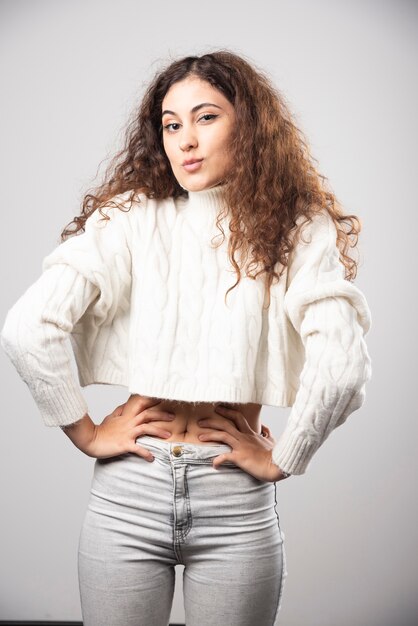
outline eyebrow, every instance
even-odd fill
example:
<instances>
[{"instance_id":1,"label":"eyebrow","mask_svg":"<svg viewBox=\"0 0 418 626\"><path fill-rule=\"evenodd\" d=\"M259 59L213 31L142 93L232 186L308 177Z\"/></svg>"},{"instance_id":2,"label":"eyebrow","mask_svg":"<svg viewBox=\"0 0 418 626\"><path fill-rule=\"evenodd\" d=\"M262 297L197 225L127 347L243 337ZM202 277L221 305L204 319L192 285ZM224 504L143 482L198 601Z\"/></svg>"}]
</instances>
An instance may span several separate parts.
<instances>
[{"instance_id":1,"label":"eyebrow","mask_svg":"<svg viewBox=\"0 0 418 626\"><path fill-rule=\"evenodd\" d=\"M197 105L192 108L190 112L193 113L200 109L201 108L207 106L212 106L220 109L223 108L213 103L206 102ZM162 113L162 117L166 114L178 115L173 111L169 110L164 110Z\"/></svg>"}]
</instances>

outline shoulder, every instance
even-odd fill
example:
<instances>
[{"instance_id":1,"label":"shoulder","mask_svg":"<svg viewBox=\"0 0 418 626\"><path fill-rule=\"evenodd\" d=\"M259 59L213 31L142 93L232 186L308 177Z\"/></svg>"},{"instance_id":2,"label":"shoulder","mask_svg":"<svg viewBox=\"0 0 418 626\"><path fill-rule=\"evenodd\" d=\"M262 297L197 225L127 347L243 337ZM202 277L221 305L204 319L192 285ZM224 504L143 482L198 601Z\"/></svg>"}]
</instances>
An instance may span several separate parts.
<instances>
[{"instance_id":1,"label":"shoulder","mask_svg":"<svg viewBox=\"0 0 418 626\"><path fill-rule=\"evenodd\" d=\"M132 195L132 191L121 194L117 194L98 207L89 215L84 224L84 229L72 235L62 242L43 259L42 266L43 271L57 263L65 263L71 265L80 272L90 277L87 267L94 271L102 271L107 267L112 268L112 264L122 261L124 265L130 264L130 252L132 245L132 236L135 231L133 224L138 210L147 203L147 197L143 194Z\"/></svg>"},{"instance_id":2,"label":"shoulder","mask_svg":"<svg viewBox=\"0 0 418 626\"><path fill-rule=\"evenodd\" d=\"M297 245L304 246L316 241L326 239L335 241L337 234L335 223L329 212L323 208L319 208L308 218L304 215L300 215L296 220L298 236L297 241Z\"/></svg>"},{"instance_id":3,"label":"shoulder","mask_svg":"<svg viewBox=\"0 0 418 626\"><path fill-rule=\"evenodd\" d=\"M297 260L298 264L309 259L313 260L315 256L319 257L328 254L335 254L337 250L337 239L338 233L333 219L329 212L325 209L320 209L313 214L308 218L304 215L300 216L296 219L297 227L294 232L293 239L293 247L290 256L290 262Z\"/></svg>"},{"instance_id":4,"label":"shoulder","mask_svg":"<svg viewBox=\"0 0 418 626\"><path fill-rule=\"evenodd\" d=\"M305 215L297 217L297 228L294 234L294 238L293 247L289 255L289 259L287 272L288 276L288 287L296 276L307 275L313 273L316 275L320 270L324 270L331 265L338 268L339 274L341 271L339 260L339 251L337 245L337 231L333 219L327 210L321 209L313 214L308 221Z\"/></svg>"},{"instance_id":5,"label":"shoulder","mask_svg":"<svg viewBox=\"0 0 418 626\"><path fill-rule=\"evenodd\" d=\"M144 209L149 201L148 197L143 193L130 190L113 196L104 203L96 208L89 216L85 223L85 229L103 229L107 227L111 229L124 228L129 228L130 223L137 217L138 212Z\"/></svg>"}]
</instances>

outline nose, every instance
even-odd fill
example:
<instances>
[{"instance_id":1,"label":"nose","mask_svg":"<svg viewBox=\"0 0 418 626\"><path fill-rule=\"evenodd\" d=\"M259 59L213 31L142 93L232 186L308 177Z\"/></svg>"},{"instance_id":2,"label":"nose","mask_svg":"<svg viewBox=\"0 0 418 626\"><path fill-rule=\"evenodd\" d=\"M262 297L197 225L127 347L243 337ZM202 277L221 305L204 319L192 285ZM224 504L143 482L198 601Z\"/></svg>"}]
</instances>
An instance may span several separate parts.
<instances>
[{"instance_id":1,"label":"nose","mask_svg":"<svg viewBox=\"0 0 418 626\"><path fill-rule=\"evenodd\" d=\"M191 130L183 130L183 132L180 137L179 142L179 146L182 151L187 150L191 148L196 147L197 143L197 139L195 135L193 134Z\"/></svg>"}]
</instances>

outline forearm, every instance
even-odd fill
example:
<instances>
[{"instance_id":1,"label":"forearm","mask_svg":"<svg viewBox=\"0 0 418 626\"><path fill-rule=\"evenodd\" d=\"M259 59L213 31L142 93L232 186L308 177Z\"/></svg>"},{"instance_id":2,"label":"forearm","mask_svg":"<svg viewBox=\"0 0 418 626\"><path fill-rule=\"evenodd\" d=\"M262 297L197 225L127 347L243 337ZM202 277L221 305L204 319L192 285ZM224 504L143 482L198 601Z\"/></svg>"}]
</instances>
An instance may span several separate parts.
<instances>
[{"instance_id":1,"label":"forearm","mask_svg":"<svg viewBox=\"0 0 418 626\"><path fill-rule=\"evenodd\" d=\"M286 426L272 453L272 458L277 465L293 474L305 473L310 460L332 431L343 423L351 413L361 407L365 399L365 385L371 377L371 361L362 333L353 319L347 327L350 332L349 337L339 340L333 336L338 333L338 327L333 329L323 301L323 323L328 325L328 334L325 330L307 335L305 342L307 356L299 380L299 388ZM338 307L346 304L343 300L333 299L328 307L334 309L334 319L338 319ZM311 305L305 319L318 307L318 315L321 302ZM350 320L350 314L354 315L354 309L349 309L347 304L346 319Z\"/></svg>"},{"instance_id":2,"label":"forearm","mask_svg":"<svg viewBox=\"0 0 418 626\"><path fill-rule=\"evenodd\" d=\"M93 443L96 432L96 426L87 413L82 417L82 419L72 424L60 427L65 433L77 448L89 456L94 456L90 453L92 441Z\"/></svg>"},{"instance_id":3,"label":"forearm","mask_svg":"<svg viewBox=\"0 0 418 626\"><path fill-rule=\"evenodd\" d=\"M63 426L70 425L79 420L89 410L72 366L72 354L70 336L76 322L83 314L87 306L97 296L97 287L86 280L68 265L60 264L50 268L42 274L36 282L31 285L9 310L0 334L1 345L30 391L46 426Z\"/></svg>"}]
</instances>

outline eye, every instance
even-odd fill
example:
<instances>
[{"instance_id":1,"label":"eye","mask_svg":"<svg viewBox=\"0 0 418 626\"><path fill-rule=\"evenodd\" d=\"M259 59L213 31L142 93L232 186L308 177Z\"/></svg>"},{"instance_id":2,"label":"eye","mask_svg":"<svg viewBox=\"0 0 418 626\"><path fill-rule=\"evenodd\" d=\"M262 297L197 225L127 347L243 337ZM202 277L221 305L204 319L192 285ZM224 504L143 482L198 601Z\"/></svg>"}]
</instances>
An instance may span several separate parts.
<instances>
[{"instance_id":1,"label":"eye","mask_svg":"<svg viewBox=\"0 0 418 626\"><path fill-rule=\"evenodd\" d=\"M176 129L171 129L170 131L170 127L176 126L180 126L179 125L178 123L170 123L162 127L167 130L167 132L171 133L175 132ZM215 114L205 114L200 117L198 121L205 119L208 121L213 118L215 118L219 116Z\"/></svg>"},{"instance_id":2,"label":"eye","mask_svg":"<svg viewBox=\"0 0 418 626\"><path fill-rule=\"evenodd\" d=\"M198 121L202 120L204 118L214 118L218 117L218 115L212 114L204 114Z\"/></svg>"},{"instance_id":3,"label":"eye","mask_svg":"<svg viewBox=\"0 0 418 626\"><path fill-rule=\"evenodd\" d=\"M175 126L177 125L178 127L178 123L170 123L166 125L165 124L164 129L165 129L169 132L173 132L168 130L171 126Z\"/></svg>"}]
</instances>

